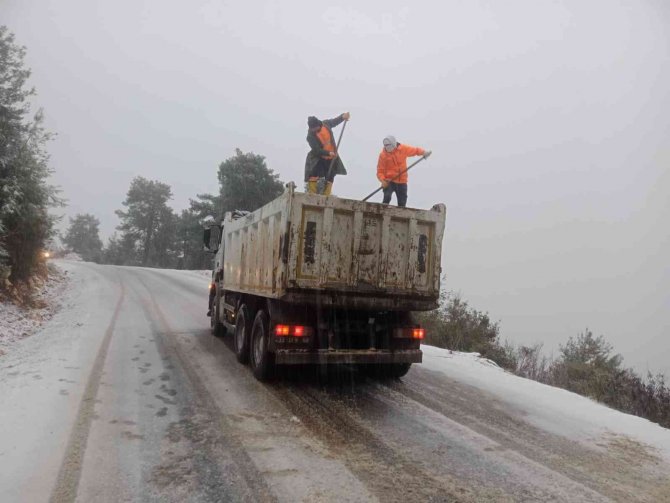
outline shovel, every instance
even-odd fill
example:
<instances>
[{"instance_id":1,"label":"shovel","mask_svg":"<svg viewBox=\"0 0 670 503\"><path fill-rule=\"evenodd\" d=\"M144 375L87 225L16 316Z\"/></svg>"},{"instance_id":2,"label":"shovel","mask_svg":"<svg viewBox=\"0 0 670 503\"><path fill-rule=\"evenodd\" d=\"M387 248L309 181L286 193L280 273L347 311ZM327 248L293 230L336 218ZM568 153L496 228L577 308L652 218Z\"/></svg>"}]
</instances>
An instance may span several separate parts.
<instances>
[{"instance_id":1,"label":"shovel","mask_svg":"<svg viewBox=\"0 0 670 503\"><path fill-rule=\"evenodd\" d=\"M389 182L389 183L394 181L400 177L405 173L406 173L412 168L422 161L428 158L426 157L422 157L416 161L409 166L404 170L402 171L392 179ZM371 198L374 195L380 191L385 187L379 187L362 200L364 202Z\"/></svg>"},{"instance_id":2,"label":"shovel","mask_svg":"<svg viewBox=\"0 0 670 503\"><path fill-rule=\"evenodd\" d=\"M338 154L339 156L339 149L343 134L345 129L348 122L348 120L345 120L335 147L335 152L336 156L331 160L328 171L326 179L328 179L332 176L332 172L334 165L335 159L336 161Z\"/></svg>"}]
</instances>

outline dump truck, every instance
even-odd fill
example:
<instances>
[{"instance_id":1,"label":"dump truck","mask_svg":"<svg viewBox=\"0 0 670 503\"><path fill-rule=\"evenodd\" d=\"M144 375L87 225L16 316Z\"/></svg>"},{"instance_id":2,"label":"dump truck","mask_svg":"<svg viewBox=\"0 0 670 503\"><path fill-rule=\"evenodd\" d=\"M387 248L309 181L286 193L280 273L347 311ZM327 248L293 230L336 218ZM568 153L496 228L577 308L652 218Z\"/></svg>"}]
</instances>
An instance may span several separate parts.
<instances>
[{"instance_id":1,"label":"dump truck","mask_svg":"<svg viewBox=\"0 0 670 503\"><path fill-rule=\"evenodd\" d=\"M423 361L420 346L426 330L413 321L412 312L436 309L439 298L442 242L446 215L446 207L440 203L427 210L415 209L299 192L293 183L288 183L282 195L253 212L227 212L221 222L206 228L204 234L205 249L215 254L212 278L210 319L212 332L219 337L229 333L238 362L249 363L257 379L268 380L278 365L356 365L366 372L398 377L406 374L411 364Z\"/></svg>"}]
</instances>

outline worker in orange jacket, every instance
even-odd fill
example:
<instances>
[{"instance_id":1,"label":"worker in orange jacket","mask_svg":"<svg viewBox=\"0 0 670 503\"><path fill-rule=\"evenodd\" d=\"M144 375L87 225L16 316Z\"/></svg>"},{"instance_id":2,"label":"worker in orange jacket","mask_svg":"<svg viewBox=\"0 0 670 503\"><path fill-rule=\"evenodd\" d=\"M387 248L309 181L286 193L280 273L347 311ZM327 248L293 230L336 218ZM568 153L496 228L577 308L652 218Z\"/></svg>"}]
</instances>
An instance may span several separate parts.
<instances>
[{"instance_id":1,"label":"worker in orange jacket","mask_svg":"<svg viewBox=\"0 0 670 503\"><path fill-rule=\"evenodd\" d=\"M323 190L323 195L330 195L332 190L335 175L346 175L347 172L338 153L332 129L343 122L351 119L348 111L335 118L322 120L312 116L308 117L308 130L307 141L310 147L305 164L305 181L308 185L308 193L317 193L317 183L320 178L326 178L326 184Z\"/></svg>"},{"instance_id":2,"label":"worker in orange jacket","mask_svg":"<svg viewBox=\"0 0 670 503\"><path fill-rule=\"evenodd\" d=\"M383 139L383 149L379 156L377 170L377 177L381 183L383 188L383 204L389 204L395 191L397 202L399 207L405 207L407 199L407 157L422 156L426 158L430 156L432 152L419 147L414 147L398 143L394 136L389 135Z\"/></svg>"}]
</instances>

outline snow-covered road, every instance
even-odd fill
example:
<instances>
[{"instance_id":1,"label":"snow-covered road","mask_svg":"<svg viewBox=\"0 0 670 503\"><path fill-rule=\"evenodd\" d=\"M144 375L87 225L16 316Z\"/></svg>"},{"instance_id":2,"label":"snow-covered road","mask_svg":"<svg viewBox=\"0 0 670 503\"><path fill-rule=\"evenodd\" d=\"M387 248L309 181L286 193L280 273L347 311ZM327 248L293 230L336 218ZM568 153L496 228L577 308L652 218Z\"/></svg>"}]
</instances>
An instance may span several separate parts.
<instances>
[{"instance_id":1,"label":"snow-covered road","mask_svg":"<svg viewBox=\"0 0 670 503\"><path fill-rule=\"evenodd\" d=\"M142 269L60 262L72 275L63 309L35 335L20 341L0 361L0 501L11 501L545 501L670 501L670 432L641 419L615 412L582 397L512 376L478 358L425 347L424 365L415 365L405 378L391 383L370 381L351 372L319 377L305 371L268 384L260 383L234 359L229 340L211 337L206 316L208 278L201 273Z\"/></svg>"}]
</instances>

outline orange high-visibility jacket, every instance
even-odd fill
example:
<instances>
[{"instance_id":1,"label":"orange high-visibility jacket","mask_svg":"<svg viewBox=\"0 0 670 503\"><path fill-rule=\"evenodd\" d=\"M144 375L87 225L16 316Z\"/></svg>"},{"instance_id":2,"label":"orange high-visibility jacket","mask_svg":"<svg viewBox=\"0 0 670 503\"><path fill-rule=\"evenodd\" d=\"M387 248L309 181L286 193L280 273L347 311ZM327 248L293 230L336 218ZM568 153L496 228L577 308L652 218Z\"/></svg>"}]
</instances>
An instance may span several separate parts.
<instances>
[{"instance_id":1,"label":"orange high-visibility jacket","mask_svg":"<svg viewBox=\"0 0 670 503\"><path fill-rule=\"evenodd\" d=\"M377 171L377 177L380 181L387 180L392 180L402 172L407 169L407 157L424 155L425 150L419 147L414 147L398 143L397 148L390 152L383 149L379 156ZM406 172L393 181L396 183L406 184L408 179Z\"/></svg>"},{"instance_id":2,"label":"orange high-visibility jacket","mask_svg":"<svg viewBox=\"0 0 670 503\"><path fill-rule=\"evenodd\" d=\"M333 134L331 130L328 126L324 124L321 128L316 134L317 137L321 143L322 149L328 152L328 154L335 152L335 148ZM330 159L330 155L322 155L321 158L326 159Z\"/></svg>"}]
</instances>

